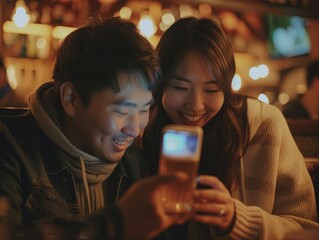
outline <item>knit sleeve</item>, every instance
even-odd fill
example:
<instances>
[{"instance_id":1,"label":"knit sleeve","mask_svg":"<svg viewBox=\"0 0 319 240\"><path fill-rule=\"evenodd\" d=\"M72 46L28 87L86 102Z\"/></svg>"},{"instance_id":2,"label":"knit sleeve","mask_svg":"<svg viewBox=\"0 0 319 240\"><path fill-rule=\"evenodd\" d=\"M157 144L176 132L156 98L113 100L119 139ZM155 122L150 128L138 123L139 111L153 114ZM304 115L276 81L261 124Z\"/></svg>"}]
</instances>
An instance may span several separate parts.
<instances>
[{"instance_id":1,"label":"knit sleeve","mask_svg":"<svg viewBox=\"0 0 319 240\"><path fill-rule=\"evenodd\" d=\"M243 191L245 196L244 199L234 200L236 205L236 221L233 229L228 237L232 239L284 239L285 235L294 231L306 228L319 228L317 221L315 198L313 185L305 164L303 157L295 143L287 125L286 121L281 112L276 107L265 105L263 105L260 124L254 137L253 137L245 155L243 171L244 178Z\"/></svg>"}]
</instances>

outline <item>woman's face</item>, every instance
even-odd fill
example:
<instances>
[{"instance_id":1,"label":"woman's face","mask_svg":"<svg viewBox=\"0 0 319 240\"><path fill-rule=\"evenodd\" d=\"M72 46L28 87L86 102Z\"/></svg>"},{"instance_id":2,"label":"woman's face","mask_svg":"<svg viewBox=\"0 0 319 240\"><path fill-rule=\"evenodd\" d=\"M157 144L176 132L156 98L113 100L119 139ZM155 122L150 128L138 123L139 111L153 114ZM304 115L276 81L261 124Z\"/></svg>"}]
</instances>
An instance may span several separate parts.
<instances>
[{"instance_id":1,"label":"woman's face","mask_svg":"<svg viewBox=\"0 0 319 240\"><path fill-rule=\"evenodd\" d=\"M224 101L224 95L212 73L207 61L200 54L193 52L189 52L182 60L177 67L167 85L164 91L162 99L162 103L165 110L172 122L176 124L191 125L202 127L218 113L222 106Z\"/></svg>"}]
</instances>

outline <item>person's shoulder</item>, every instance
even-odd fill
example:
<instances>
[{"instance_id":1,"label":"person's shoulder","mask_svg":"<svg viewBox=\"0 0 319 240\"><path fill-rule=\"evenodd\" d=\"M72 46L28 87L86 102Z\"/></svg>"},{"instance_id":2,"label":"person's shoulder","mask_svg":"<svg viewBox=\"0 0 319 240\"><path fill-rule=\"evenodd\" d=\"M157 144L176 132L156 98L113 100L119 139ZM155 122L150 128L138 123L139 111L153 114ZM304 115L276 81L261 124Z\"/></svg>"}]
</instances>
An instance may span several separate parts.
<instances>
[{"instance_id":1,"label":"person's shoulder","mask_svg":"<svg viewBox=\"0 0 319 240\"><path fill-rule=\"evenodd\" d=\"M248 99L247 102L248 116L252 116L255 118L259 119L259 121L272 120L270 119L276 120L283 119L284 117L280 109L275 106L263 102L255 99Z\"/></svg>"},{"instance_id":2,"label":"person's shoulder","mask_svg":"<svg viewBox=\"0 0 319 240\"><path fill-rule=\"evenodd\" d=\"M2 127L1 130L7 132L19 142L25 142L26 137L27 138L31 138L36 135L37 130L37 125L32 114L30 110L25 108L0 108L0 122L2 123Z\"/></svg>"},{"instance_id":3,"label":"person's shoulder","mask_svg":"<svg viewBox=\"0 0 319 240\"><path fill-rule=\"evenodd\" d=\"M0 107L0 121L2 122L9 127L15 128L16 127L28 127L24 124L30 123L34 123L34 119L32 113L29 108L25 108L7 107Z\"/></svg>"},{"instance_id":4,"label":"person's shoulder","mask_svg":"<svg viewBox=\"0 0 319 240\"><path fill-rule=\"evenodd\" d=\"M280 110L276 107L270 104L267 104L258 100L250 99L249 98L247 104L248 112L248 116L251 132L251 137L255 135L258 131L262 131L263 133L271 131L272 132L277 132L281 129L286 125L287 125L286 122L285 118Z\"/></svg>"}]
</instances>

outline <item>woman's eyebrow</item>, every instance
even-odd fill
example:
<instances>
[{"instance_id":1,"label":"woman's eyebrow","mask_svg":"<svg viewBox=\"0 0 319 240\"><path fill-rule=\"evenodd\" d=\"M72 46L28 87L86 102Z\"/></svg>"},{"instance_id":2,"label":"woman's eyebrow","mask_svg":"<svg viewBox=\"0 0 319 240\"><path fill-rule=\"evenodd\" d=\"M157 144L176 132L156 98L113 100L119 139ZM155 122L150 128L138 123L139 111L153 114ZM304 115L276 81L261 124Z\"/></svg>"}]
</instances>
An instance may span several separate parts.
<instances>
[{"instance_id":1,"label":"woman's eyebrow","mask_svg":"<svg viewBox=\"0 0 319 240\"><path fill-rule=\"evenodd\" d=\"M178 75L174 75L173 74L172 79L180 81L182 81L186 82L191 83L191 80L188 79L182 76Z\"/></svg>"},{"instance_id":2,"label":"woman's eyebrow","mask_svg":"<svg viewBox=\"0 0 319 240\"><path fill-rule=\"evenodd\" d=\"M180 81L183 81L189 83L193 82L189 79L179 75L177 75L176 74L172 76L172 79ZM217 84L217 81L213 79L214 80L210 80L204 83L205 84Z\"/></svg>"}]
</instances>

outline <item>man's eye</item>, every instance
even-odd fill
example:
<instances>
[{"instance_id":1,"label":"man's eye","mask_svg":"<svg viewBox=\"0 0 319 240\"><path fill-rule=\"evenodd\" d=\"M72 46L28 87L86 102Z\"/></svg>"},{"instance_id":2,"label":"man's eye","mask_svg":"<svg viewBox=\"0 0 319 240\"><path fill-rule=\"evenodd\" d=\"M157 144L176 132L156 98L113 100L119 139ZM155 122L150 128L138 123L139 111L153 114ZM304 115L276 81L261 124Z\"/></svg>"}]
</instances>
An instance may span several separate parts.
<instances>
[{"instance_id":1,"label":"man's eye","mask_svg":"<svg viewBox=\"0 0 319 240\"><path fill-rule=\"evenodd\" d=\"M220 92L220 90L205 90L206 93L215 93Z\"/></svg>"},{"instance_id":2,"label":"man's eye","mask_svg":"<svg viewBox=\"0 0 319 240\"><path fill-rule=\"evenodd\" d=\"M173 86L173 88L179 91L187 91L188 89L188 88L176 86Z\"/></svg>"},{"instance_id":3,"label":"man's eye","mask_svg":"<svg viewBox=\"0 0 319 240\"><path fill-rule=\"evenodd\" d=\"M124 112L116 110L113 110L113 112L115 112L117 114L121 116L125 116L128 115L128 112Z\"/></svg>"}]
</instances>

